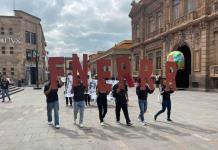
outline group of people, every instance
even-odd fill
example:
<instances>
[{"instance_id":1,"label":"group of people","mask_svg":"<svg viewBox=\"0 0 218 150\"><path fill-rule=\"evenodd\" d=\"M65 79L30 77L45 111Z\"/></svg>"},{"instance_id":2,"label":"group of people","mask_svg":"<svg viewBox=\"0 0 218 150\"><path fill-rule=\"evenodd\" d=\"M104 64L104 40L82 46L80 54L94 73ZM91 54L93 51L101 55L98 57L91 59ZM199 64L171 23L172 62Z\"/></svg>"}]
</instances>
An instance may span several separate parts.
<instances>
[{"instance_id":1,"label":"group of people","mask_svg":"<svg viewBox=\"0 0 218 150\"><path fill-rule=\"evenodd\" d=\"M11 99L9 95L9 82L6 77L7 76L3 76L5 75L0 74L0 90L2 101L3 102L5 102L5 97L7 96L9 100L10 103Z\"/></svg>"},{"instance_id":2,"label":"group of people","mask_svg":"<svg viewBox=\"0 0 218 150\"><path fill-rule=\"evenodd\" d=\"M88 89L82 82L79 75L77 78L77 86L73 86L71 77L73 76L70 73L67 77L72 76L66 79L65 88L66 105L68 105L68 100L70 101L70 105L74 107L74 124L77 124L78 112L79 114L79 125L82 129L83 125L84 127L83 123L85 104L85 99L87 99L87 93ZM121 109L122 109L126 122L127 127L133 125L130 119L128 109L128 104L129 100L128 93L128 87L126 81L123 85L118 83L114 85L112 90L112 94L115 100L115 110L116 120L119 125L120 123L120 113ZM51 125L52 123L52 109L54 110L55 126L58 130L60 128L59 121L59 116L58 112L59 108L58 97L58 89L52 89L50 81L45 85L44 92L47 98L47 108L48 124ZM144 124L145 124L144 114L146 113L147 109L147 102L148 94L152 94L155 89L151 89L147 83L145 86L141 86L141 81L139 78L138 83L136 90L136 95L138 96L138 100L139 108L140 112L138 116L138 120ZM172 86L168 87L166 85L166 80L163 79L159 87L162 98L162 109L154 115L154 119L156 120L158 116L162 113L167 109L167 120L172 121L170 117L171 111L171 101L170 96L172 92L173 94ZM109 93L109 91L103 90L99 90L97 86L96 92L97 96L97 100L96 100L99 112L99 116L100 124L104 127L104 119L107 113L107 96ZM57 84L59 88L65 84L58 78ZM72 88L66 88L70 86ZM105 81L106 83L106 78Z\"/></svg>"}]
</instances>

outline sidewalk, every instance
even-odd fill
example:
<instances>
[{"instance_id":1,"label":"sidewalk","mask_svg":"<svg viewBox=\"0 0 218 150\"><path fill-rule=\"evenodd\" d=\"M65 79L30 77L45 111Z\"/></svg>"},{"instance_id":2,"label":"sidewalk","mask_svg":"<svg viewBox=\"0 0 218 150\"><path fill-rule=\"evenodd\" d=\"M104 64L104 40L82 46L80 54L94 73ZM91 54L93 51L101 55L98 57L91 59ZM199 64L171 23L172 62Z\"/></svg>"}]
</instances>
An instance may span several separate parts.
<instances>
[{"instance_id":1,"label":"sidewalk","mask_svg":"<svg viewBox=\"0 0 218 150\"><path fill-rule=\"evenodd\" d=\"M106 117L106 126L102 127L100 126L96 104L92 103L92 107L87 107L85 111L84 125L85 127L81 129L73 124L73 108L65 106L65 101L63 95L63 89L59 90L60 104L60 121L61 129L57 130L53 127L47 125L46 106L45 96L43 94L43 90L33 90L33 88L25 88L24 91L12 96L12 103L0 103L0 150L69 150L73 149L88 150L157 150L171 149L173 150L196 149L208 149L213 150L217 149L218 143L218 119L217 115L218 111L218 94L216 93L193 92L187 91L177 91L172 97L172 118L174 122L170 123L166 121L166 113L160 116L157 121L153 121L153 115L161 108L161 104L157 101L157 93L149 96L148 105L148 111L145 115L145 119L148 125L143 127L137 120L137 116L139 111L135 93L135 89L129 89L129 95L130 99L129 108L130 118L135 125L132 127L126 127L123 114L121 111L121 118L122 126L115 123L115 109L112 103L110 103L107 116Z\"/></svg>"}]
</instances>

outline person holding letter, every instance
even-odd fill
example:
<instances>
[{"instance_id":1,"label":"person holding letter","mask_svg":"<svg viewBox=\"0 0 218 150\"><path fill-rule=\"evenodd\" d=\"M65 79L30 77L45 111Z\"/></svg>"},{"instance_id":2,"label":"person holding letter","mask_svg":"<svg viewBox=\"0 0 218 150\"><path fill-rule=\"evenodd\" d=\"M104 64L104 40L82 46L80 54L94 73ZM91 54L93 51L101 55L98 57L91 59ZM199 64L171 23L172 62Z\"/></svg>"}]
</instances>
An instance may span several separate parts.
<instances>
[{"instance_id":1,"label":"person holding letter","mask_svg":"<svg viewBox=\"0 0 218 150\"><path fill-rule=\"evenodd\" d=\"M83 120L84 116L85 100L85 92L86 88L83 84L81 80L80 76L77 76L77 81L75 82L77 82L76 86L73 87L74 95L74 124L76 124L78 111L80 114L79 125L82 129L83 127Z\"/></svg>"},{"instance_id":2,"label":"person holding letter","mask_svg":"<svg viewBox=\"0 0 218 150\"><path fill-rule=\"evenodd\" d=\"M146 82L146 84L144 87L141 83L141 79L139 79L138 82L138 86L136 88L136 93L138 97L138 101L140 112L138 118L139 121L142 122L143 125L145 125L144 118L144 114L146 113L147 109L147 101L148 93L150 94L154 92L154 89L151 89L148 84L146 79L145 78Z\"/></svg>"},{"instance_id":3,"label":"person holding letter","mask_svg":"<svg viewBox=\"0 0 218 150\"><path fill-rule=\"evenodd\" d=\"M131 126L133 125L130 120L128 110L128 101L129 101L128 97L128 93L127 93L128 91L126 83L126 81L124 81L124 84L119 84L121 83L116 84L113 88L113 95L115 98L115 102L116 106L115 109L116 115L116 119L117 123L120 123L120 112L122 108L125 117L127 126Z\"/></svg>"},{"instance_id":4,"label":"person holding letter","mask_svg":"<svg viewBox=\"0 0 218 150\"><path fill-rule=\"evenodd\" d=\"M51 125L52 123L52 110L54 110L55 127L57 129L61 128L60 127L59 122L59 104L58 99L59 101L58 94L58 88L60 88L63 84L60 78L58 78L57 83L56 81L57 87L56 85L57 89L53 88L51 82L50 78L49 76L49 80L47 84L45 85L44 90L44 94L46 95L47 109L48 124Z\"/></svg>"},{"instance_id":5,"label":"person holding letter","mask_svg":"<svg viewBox=\"0 0 218 150\"><path fill-rule=\"evenodd\" d=\"M172 94L174 92L173 89L171 81L169 84L169 89L166 84L167 84L165 79L164 78L162 85L160 93L161 93L162 97L162 108L154 117L155 121L159 115L164 112L165 112L165 111L167 107L167 121L172 121L170 116L171 114L171 101L170 94Z\"/></svg>"},{"instance_id":6,"label":"person holding letter","mask_svg":"<svg viewBox=\"0 0 218 150\"><path fill-rule=\"evenodd\" d=\"M107 96L109 93L109 92L105 90L106 91L102 91L98 89L98 86L97 88L97 92L96 90L97 96L97 102L99 113L99 117L101 126L104 126L104 119L107 113ZM106 80L105 78L105 82L106 84Z\"/></svg>"}]
</instances>

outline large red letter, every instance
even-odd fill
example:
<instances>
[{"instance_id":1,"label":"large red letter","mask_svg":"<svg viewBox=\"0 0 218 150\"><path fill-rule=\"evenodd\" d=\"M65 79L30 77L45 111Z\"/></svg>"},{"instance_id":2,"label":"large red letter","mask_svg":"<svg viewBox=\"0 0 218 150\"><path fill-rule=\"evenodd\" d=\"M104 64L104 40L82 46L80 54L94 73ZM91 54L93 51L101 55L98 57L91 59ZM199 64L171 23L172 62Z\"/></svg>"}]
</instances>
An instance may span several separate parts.
<instances>
[{"instance_id":1,"label":"large red letter","mask_svg":"<svg viewBox=\"0 0 218 150\"><path fill-rule=\"evenodd\" d=\"M175 80L177 72L177 66L175 62L167 62L166 65L166 78L167 88L171 88L169 87L171 86L175 92L176 89L176 82ZM171 83L172 85L169 84Z\"/></svg>"},{"instance_id":2,"label":"large red letter","mask_svg":"<svg viewBox=\"0 0 218 150\"><path fill-rule=\"evenodd\" d=\"M145 88L146 80L148 84L151 89L154 89L154 83L153 79L151 79L153 64L152 66L152 62L146 59L142 59L140 62L140 75L139 75L141 80L141 84L143 88L144 86Z\"/></svg>"},{"instance_id":3,"label":"large red letter","mask_svg":"<svg viewBox=\"0 0 218 150\"><path fill-rule=\"evenodd\" d=\"M49 67L50 77L52 89L56 89L58 88L57 85L57 77L60 76L64 76L64 58L60 57L52 57L50 58L49 59L49 63L48 61Z\"/></svg>"},{"instance_id":4,"label":"large red letter","mask_svg":"<svg viewBox=\"0 0 218 150\"><path fill-rule=\"evenodd\" d=\"M133 79L131 75L131 65L128 57L121 57L116 59L117 63L118 78L121 85L124 85L124 78L126 78L129 87L134 87L134 84Z\"/></svg>"},{"instance_id":5,"label":"large red letter","mask_svg":"<svg viewBox=\"0 0 218 150\"><path fill-rule=\"evenodd\" d=\"M72 66L73 72L73 86L77 86L78 82L77 81L77 72L78 72L81 79L82 79L83 85L86 85L84 86L88 87L88 63L87 56L88 58L87 54L83 54L83 70L82 68L78 58L77 54L73 54L72 59L73 68Z\"/></svg>"},{"instance_id":6,"label":"large red letter","mask_svg":"<svg viewBox=\"0 0 218 150\"><path fill-rule=\"evenodd\" d=\"M110 71L104 71L104 67L109 68L107 67L111 66L111 60L100 60L98 61L97 62L97 66L98 82L98 87L99 91L106 91L108 92L112 90L112 85L110 84L106 84L106 83L105 79L108 78L108 79L111 78L111 74Z\"/></svg>"}]
</instances>

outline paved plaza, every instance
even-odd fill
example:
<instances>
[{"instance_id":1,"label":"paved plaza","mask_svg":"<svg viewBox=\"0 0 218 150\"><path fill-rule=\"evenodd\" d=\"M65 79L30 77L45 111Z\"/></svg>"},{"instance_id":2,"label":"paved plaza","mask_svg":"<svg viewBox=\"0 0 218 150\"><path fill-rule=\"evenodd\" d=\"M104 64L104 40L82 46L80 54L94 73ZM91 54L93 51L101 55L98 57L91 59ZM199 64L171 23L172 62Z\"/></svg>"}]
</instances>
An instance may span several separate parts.
<instances>
[{"instance_id":1,"label":"paved plaza","mask_svg":"<svg viewBox=\"0 0 218 150\"><path fill-rule=\"evenodd\" d=\"M105 122L105 127L100 126L96 104L92 102L92 106L85 109L85 120L83 129L73 124L73 108L65 106L65 101L63 95L63 89L59 90L60 104L60 121L61 129L57 130L54 127L47 125L46 106L46 101L42 90L35 90L26 87L24 91L12 96L13 103L0 103L0 150L69 150L73 149L88 150L160 150L164 149L171 150L204 150L202 149L214 150L218 148L218 93L211 93L184 91L177 91L172 97L172 123L166 121L166 113L160 116L157 121L154 121L153 116L162 106L157 99L157 91L148 97L148 111L145 116L147 125L143 126L137 121L137 117L139 110L135 93L135 88L129 89L130 100L129 107L130 117L135 126L128 128L125 124L124 115L121 112L121 125L116 124L115 119L115 109L112 102L109 103L109 107Z\"/></svg>"}]
</instances>

